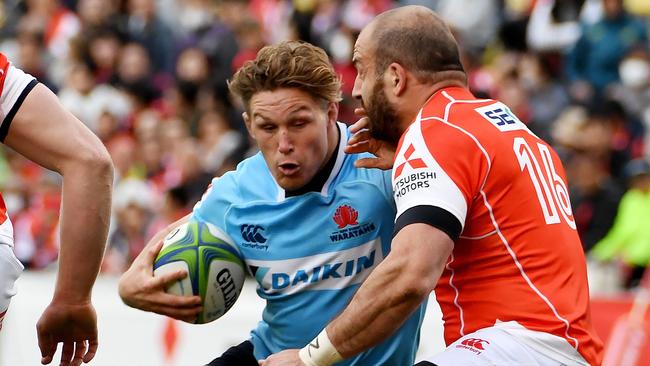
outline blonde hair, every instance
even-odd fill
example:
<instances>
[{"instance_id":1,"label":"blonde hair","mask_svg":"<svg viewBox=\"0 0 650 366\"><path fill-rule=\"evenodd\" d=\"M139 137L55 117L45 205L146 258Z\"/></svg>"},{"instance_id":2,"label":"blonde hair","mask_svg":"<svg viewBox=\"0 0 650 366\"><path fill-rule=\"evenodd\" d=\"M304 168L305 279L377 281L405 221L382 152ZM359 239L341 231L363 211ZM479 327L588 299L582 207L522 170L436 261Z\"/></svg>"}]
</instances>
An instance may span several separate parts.
<instances>
[{"instance_id":1,"label":"blonde hair","mask_svg":"<svg viewBox=\"0 0 650 366\"><path fill-rule=\"evenodd\" d=\"M250 101L254 94L263 91L271 91L281 88L297 88L307 93L316 99L331 102L337 102L341 100L341 82L334 70L325 51L318 47L302 41L287 41L264 47L258 53L256 59L248 61L239 69L228 83L229 90L234 95L242 100L244 107L248 110Z\"/></svg>"}]
</instances>

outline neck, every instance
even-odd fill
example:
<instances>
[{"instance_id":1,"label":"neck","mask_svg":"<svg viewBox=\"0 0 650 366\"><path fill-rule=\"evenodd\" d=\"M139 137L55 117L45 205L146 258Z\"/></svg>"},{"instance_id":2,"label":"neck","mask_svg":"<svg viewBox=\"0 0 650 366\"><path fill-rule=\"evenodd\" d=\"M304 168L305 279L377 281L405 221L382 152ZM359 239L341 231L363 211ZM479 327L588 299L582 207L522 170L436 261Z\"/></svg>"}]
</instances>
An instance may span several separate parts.
<instances>
[{"instance_id":1,"label":"neck","mask_svg":"<svg viewBox=\"0 0 650 366\"><path fill-rule=\"evenodd\" d=\"M400 114L404 117L399 121L400 125L401 131L405 131L415 119L418 113L434 94L446 88L453 87L458 87L467 88L467 82L456 79L444 79L446 80L436 81L432 83L424 83L415 85L411 92L404 96L404 100L409 101L403 105L405 105L404 113Z\"/></svg>"}]
</instances>

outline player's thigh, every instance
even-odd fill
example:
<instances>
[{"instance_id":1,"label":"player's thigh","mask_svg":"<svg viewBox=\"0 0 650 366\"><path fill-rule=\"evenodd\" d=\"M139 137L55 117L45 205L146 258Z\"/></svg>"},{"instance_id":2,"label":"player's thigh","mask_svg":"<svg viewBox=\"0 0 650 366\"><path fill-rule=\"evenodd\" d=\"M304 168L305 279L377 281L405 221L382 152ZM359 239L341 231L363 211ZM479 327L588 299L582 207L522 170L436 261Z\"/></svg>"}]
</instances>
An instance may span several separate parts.
<instances>
[{"instance_id":1,"label":"player's thigh","mask_svg":"<svg viewBox=\"0 0 650 366\"><path fill-rule=\"evenodd\" d=\"M516 365L539 366L558 366L562 364L539 353L520 342L513 336L501 330L493 328L485 328L465 336L457 340L440 353L432 357L428 357L416 366L477 366Z\"/></svg>"},{"instance_id":2,"label":"player's thigh","mask_svg":"<svg viewBox=\"0 0 650 366\"><path fill-rule=\"evenodd\" d=\"M15 256L11 246L1 243L0 244L0 314L6 311L9 305L10 300L16 293L15 282L24 269L22 265Z\"/></svg>"},{"instance_id":3,"label":"player's thigh","mask_svg":"<svg viewBox=\"0 0 650 366\"><path fill-rule=\"evenodd\" d=\"M253 351L253 344L248 340L236 346L231 347L227 350L219 357L210 362L207 366L259 366L258 362L255 358Z\"/></svg>"}]
</instances>

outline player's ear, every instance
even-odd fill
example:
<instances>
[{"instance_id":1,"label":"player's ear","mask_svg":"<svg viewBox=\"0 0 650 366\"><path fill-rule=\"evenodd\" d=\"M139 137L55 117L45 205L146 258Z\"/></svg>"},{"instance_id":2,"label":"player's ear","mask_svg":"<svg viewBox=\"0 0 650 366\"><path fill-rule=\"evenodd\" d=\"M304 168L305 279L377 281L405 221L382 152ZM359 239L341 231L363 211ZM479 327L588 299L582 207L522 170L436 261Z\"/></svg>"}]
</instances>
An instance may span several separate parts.
<instances>
[{"instance_id":1,"label":"player's ear","mask_svg":"<svg viewBox=\"0 0 650 366\"><path fill-rule=\"evenodd\" d=\"M251 121L247 111L245 111L242 113L242 117L245 123L247 130L252 137L251 125Z\"/></svg>"},{"instance_id":2,"label":"player's ear","mask_svg":"<svg viewBox=\"0 0 650 366\"><path fill-rule=\"evenodd\" d=\"M388 80L384 80L385 84L389 86L395 96L401 96L405 91L407 83L407 75L406 70L403 66L398 63L394 62L389 65L386 73L385 74Z\"/></svg>"},{"instance_id":3,"label":"player's ear","mask_svg":"<svg viewBox=\"0 0 650 366\"><path fill-rule=\"evenodd\" d=\"M338 118L339 106L337 102L330 102L328 103L327 112L328 124L334 124L336 123Z\"/></svg>"}]
</instances>

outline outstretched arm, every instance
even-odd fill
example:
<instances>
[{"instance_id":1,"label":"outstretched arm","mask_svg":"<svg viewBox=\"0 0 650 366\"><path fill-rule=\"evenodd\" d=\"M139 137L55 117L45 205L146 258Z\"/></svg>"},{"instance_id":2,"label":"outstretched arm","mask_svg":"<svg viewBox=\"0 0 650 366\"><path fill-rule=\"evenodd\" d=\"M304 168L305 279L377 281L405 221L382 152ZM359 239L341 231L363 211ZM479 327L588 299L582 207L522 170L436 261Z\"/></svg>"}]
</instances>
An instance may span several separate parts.
<instances>
[{"instance_id":1,"label":"outstretched arm","mask_svg":"<svg viewBox=\"0 0 650 366\"><path fill-rule=\"evenodd\" d=\"M110 157L100 140L74 116L63 108L53 93L39 83L26 97L10 125L5 144L41 166L60 173L63 179L62 205L61 209L59 270L53 299L38 323L38 336L44 364L51 362L58 342L64 342L61 365L68 365L74 356L73 365L80 365L82 358L86 363L92 359L97 347L97 333L95 312L91 304L91 290L99 270L106 242L110 213L113 169ZM89 342L87 353L85 342Z\"/></svg>"},{"instance_id":2,"label":"outstretched arm","mask_svg":"<svg viewBox=\"0 0 650 366\"><path fill-rule=\"evenodd\" d=\"M361 286L346 309L333 321L329 324L319 337L300 351L300 360L296 349L283 351L260 362L262 366L297 366L305 364L309 366L325 366L337 359L326 354L336 351L343 358L348 358L379 343L396 331L413 312L429 295L435 286L453 249L453 242L446 233L426 224L415 223L404 227L393 239L391 252ZM332 347L322 346L330 341Z\"/></svg>"}]
</instances>

